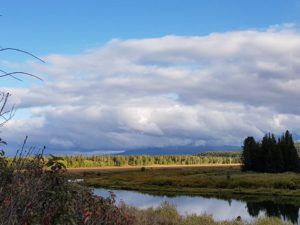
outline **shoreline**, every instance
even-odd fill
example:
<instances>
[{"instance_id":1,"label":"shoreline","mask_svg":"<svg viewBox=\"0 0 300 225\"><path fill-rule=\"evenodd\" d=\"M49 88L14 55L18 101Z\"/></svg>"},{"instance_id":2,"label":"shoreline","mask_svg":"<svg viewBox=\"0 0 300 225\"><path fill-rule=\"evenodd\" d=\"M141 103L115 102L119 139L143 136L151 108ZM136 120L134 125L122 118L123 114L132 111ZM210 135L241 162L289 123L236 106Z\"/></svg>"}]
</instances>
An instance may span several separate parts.
<instances>
[{"instance_id":1,"label":"shoreline","mask_svg":"<svg viewBox=\"0 0 300 225\"><path fill-rule=\"evenodd\" d=\"M211 197L234 198L249 198L260 197L283 198L296 198L300 205L300 174L294 173L269 174L265 173L243 172L239 171L240 165L192 165L184 166L180 165L172 166L168 165L164 166L132 167L118 167L76 168L68 169L69 174L78 178L83 178L85 185L97 188L105 188L136 191L146 193L157 195L198 195Z\"/></svg>"}]
</instances>

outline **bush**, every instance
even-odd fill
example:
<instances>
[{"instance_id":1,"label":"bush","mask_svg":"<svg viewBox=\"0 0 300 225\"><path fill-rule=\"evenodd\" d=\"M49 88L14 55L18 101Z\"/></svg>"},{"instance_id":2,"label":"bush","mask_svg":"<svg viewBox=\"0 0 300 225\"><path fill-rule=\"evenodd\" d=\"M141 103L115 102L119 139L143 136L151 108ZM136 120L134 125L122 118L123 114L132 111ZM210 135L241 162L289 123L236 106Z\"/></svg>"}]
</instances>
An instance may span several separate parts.
<instances>
[{"instance_id":1,"label":"bush","mask_svg":"<svg viewBox=\"0 0 300 225\"><path fill-rule=\"evenodd\" d=\"M131 212L134 216L135 219L133 224L136 225L180 225L181 220L181 216L178 213L175 207L175 206L165 202L159 207L155 209L151 208L144 210L138 210L134 208L131 208Z\"/></svg>"},{"instance_id":2,"label":"bush","mask_svg":"<svg viewBox=\"0 0 300 225\"><path fill-rule=\"evenodd\" d=\"M91 189L69 181L65 168L59 157L51 157L46 163L43 155L37 155L33 157L22 157L24 156L15 157L10 164L2 153L0 160L0 224L5 225L19 225L40 224L45 225L60 224L69 225L80 224L127 225L132 224L132 217L127 214L124 210L118 207L115 202L113 193L110 198L105 198L94 195Z\"/></svg>"},{"instance_id":3,"label":"bush","mask_svg":"<svg viewBox=\"0 0 300 225\"><path fill-rule=\"evenodd\" d=\"M288 183L288 188L291 190L295 190L297 188L297 184L295 182L291 181Z\"/></svg>"}]
</instances>

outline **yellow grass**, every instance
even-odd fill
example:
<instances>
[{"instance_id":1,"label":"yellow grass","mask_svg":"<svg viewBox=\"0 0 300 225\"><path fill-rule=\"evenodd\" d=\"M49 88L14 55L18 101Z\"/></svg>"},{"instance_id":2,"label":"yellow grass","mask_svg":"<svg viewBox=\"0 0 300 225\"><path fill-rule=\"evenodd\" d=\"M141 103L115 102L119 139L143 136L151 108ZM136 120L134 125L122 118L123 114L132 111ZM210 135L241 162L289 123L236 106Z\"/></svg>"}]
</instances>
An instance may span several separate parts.
<instances>
[{"instance_id":1,"label":"yellow grass","mask_svg":"<svg viewBox=\"0 0 300 225\"><path fill-rule=\"evenodd\" d=\"M185 169L185 168L196 169L203 169L218 168L220 169L233 168L237 169L240 168L241 164L196 164L192 165L161 165L141 166L121 166L119 167L115 166L95 167L86 167L72 168L68 168L68 171L72 173L73 172L94 171L109 171L128 170L132 171L136 170L140 170L142 166L143 167L147 169L159 170L160 169L176 169L180 168Z\"/></svg>"}]
</instances>

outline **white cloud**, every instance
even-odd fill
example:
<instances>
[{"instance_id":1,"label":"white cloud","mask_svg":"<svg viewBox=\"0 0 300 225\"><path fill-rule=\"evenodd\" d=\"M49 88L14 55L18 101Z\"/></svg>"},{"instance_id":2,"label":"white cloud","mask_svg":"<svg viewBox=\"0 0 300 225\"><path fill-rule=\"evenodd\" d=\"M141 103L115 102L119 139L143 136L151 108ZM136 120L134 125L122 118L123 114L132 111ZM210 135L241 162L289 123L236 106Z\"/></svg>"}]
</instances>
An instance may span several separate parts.
<instances>
[{"instance_id":1,"label":"white cloud","mask_svg":"<svg viewBox=\"0 0 300 225\"><path fill-rule=\"evenodd\" d=\"M12 142L15 136L21 136L25 130L35 143L42 143L57 148L97 149L102 148L114 149L133 148L143 146L161 146L193 144L198 145L241 145L243 138L248 135L259 137L269 131L279 133L288 128L300 136L300 107L298 103L300 95L300 33L291 25L274 26L264 31L251 30L210 34L206 36L167 36L159 38L126 40L114 40L102 47L76 55L51 55L44 57L48 64L44 65L29 62L21 66L46 77L42 85L29 88L16 88L11 91L14 95L13 101L21 108L29 108L32 112L32 119L15 119L4 130L2 136Z\"/></svg>"}]
</instances>

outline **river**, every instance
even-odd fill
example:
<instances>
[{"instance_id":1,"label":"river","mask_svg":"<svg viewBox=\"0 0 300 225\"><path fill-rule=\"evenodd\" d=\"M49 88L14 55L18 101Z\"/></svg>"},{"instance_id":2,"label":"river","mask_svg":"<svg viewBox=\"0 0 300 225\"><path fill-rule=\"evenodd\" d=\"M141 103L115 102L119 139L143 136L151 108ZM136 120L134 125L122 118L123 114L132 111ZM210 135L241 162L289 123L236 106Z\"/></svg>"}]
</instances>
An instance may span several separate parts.
<instances>
[{"instance_id":1,"label":"river","mask_svg":"<svg viewBox=\"0 0 300 225\"><path fill-rule=\"evenodd\" d=\"M212 215L215 220L231 220L237 218L239 215L244 220L250 221L259 216L264 216L264 215L281 217L284 220L295 224L300 225L300 206L289 203L283 203L277 204L271 201L247 201L249 202L234 199L226 200L196 196L183 196L185 195L177 196L159 196L141 193L140 192L120 190L112 190L116 196L117 202L123 201L128 205L143 209L160 206L164 202L168 202L176 206L178 212L182 215L193 214L197 214L199 215L204 213ZM97 188L94 190L96 194L107 198L110 194L108 189Z\"/></svg>"}]
</instances>

